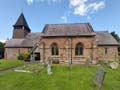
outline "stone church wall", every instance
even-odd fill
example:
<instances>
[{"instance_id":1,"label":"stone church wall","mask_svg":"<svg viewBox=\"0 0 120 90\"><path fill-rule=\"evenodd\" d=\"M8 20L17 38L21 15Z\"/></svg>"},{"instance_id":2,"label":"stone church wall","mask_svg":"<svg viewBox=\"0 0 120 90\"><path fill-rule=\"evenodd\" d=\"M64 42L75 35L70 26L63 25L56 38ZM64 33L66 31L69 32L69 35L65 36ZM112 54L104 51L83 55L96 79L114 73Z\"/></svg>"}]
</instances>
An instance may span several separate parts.
<instances>
[{"instance_id":1,"label":"stone church wall","mask_svg":"<svg viewBox=\"0 0 120 90\"><path fill-rule=\"evenodd\" d=\"M96 57L97 55L97 60L104 60L113 61L117 61L118 59L118 53L117 46L98 46L97 50L97 54ZM108 50L105 50L106 49Z\"/></svg>"},{"instance_id":2,"label":"stone church wall","mask_svg":"<svg viewBox=\"0 0 120 90\"><path fill-rule=\"evenodd\" d=\"M72 60L72 63L81 63L85 62L86 58L87 56L88 58L88 56L92 58L92 49L93 45L94 37L76 37L72 38L66 37L61 37L57 38L59 37L55 37L53 38L44 38L43 40L45 44L45 49L44 47L45 53L45 59L46 63L49 57L58 59L60 62L60 63L64 63L68 61L68 58ZM75 54L75 47L78 42L79 44L79 42L83 44L83 49L84 47L83 51L83 55L77 56ZM58 44L59 50L59 55L55 56L52 56L51 53L51 44L54 43L54 42ZM68 39L69 40L69 44L68 47L66 43ZM67 53L67 48L69 48L69 50ZM67 57L68 56L70 57Z\"/></svg>"},{"instance_id":3,"label":"stone church wall","mask_svg":"<svg viewBox=\"0 0 120 90\"><path fill-rule=\"evenodd\" d=\"M17 58L19 54L19 53L28 52L29 50L29 48L5 48L5 59L17 59Z\"/></svg>"}]
</instances>

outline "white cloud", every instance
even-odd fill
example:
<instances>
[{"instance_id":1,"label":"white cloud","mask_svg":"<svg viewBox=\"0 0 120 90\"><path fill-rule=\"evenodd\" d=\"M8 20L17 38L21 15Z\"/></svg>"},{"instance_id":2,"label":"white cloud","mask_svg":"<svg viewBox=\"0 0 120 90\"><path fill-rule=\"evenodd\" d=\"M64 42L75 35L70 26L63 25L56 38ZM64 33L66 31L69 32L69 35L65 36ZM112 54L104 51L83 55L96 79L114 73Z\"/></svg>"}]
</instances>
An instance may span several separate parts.
<instances>
[{"instance_id":1,"label":"white cloud","mask_svg":"<svg viewBox=\"0 0 120 90\"><path fill-rule=\"evenodd\" d=\"M34 3L34 2L41 3L45 2L49 4L59 2L61 2L61 0L27 0L28 5L30 5Z\"/></svg>"},{"instance_id":2,"label":"white cloud","mask_svg":"<svg viewBox=\"0 0 120 90\"><path fill-rule=\"evenodd\" d=\"M70 11L66 11L63 16L59 17L64 21L62 22L67 23L68 22L68 18L69 18L71 12Z\"/></svg>"},{"instance_id":3,"label":"white cloud","mask_svg":"<svg viewBox=\"0 0 120 90\"><path fill-rule=\"evenodd\" d=\"M33 4L34 0L27 0L28 5L29 5Z\"/></svg>"},{"instance_id":4,"label":"white cloud","mask_svg":"<svg viewBox=\"0 0 120 90\"><path fill-rule=\"evenodd\" d=\"M66 24L67 22L67 17L66 16L62 16L61 18Z\"/></svg>"},{"instance_id":5,"label":"white cloud","mask_svg":"<svg viewBox=\"0 0 120 90\"><path fill-rule=\"evenodd\" d=\"M78 6L85 3L86 2L88 1L86 0L70 0L70 5L73 6Z\"/></svg>"},{"instance_id":6,"label":"white cloud","mask_svg":"<svg viewBox=\"0 0 120 90\"><path fill-rule=\"evenodd\" d=\"M98 3L94 2L96 3L91 3L89 6L89 8L93 8L92 9L97 11L98 10L104 8L105 4L102 0L101 2Z\"/></svg>"},{"instance_id":7,"label":"white cloud","mask_svg":"<svg viewBox=\"0 0 120 90\"><path fill-rule=\"evenodd\" d=\"M5 43L7 41L5 40L0 40L0 42Z\"/></svg>"},{"instance_id":8,"label":"white cloud","mask_svg":"<svg viewBox=\"0 0 120 90\"><path fill-rule=\"evenodd\" d=\"M92 13L99 10L100 9L104 8L105 6L105 2L103 0L98 2L93 2L89 3L89 0L70 0L70 5L73 9L73 14L83 16L87 15L89 12Z\"/></svg>"},{"instance_id":9,"label":"white cloud","mask_svg":"<svg viewBox=\"0 0 120 90\"><path fill-rule=\"evenodd\" d=\"M83 16L88 12L88 6L87 8L85 4L83 4L78 7L74 9L74 14L77 14Z\"/></svg>"}]
</instances>

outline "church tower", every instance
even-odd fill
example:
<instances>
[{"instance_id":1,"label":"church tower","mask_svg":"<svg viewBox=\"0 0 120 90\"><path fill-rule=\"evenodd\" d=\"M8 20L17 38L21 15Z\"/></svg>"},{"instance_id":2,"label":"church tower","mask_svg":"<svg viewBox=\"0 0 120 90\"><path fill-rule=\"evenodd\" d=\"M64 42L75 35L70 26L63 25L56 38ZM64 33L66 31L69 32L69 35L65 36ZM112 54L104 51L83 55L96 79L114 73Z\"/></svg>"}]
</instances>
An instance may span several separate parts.
<instances>
[{"instance_id":1,"label":"church tower","mask_svg":"<svg viewBox=\"0 0 120 90\"><path fill-rule=\"evenodd\" d=\"M31 32L31 31L27 23L23 13L22 12L18 19L16 23L15 24L14 26L13 24L14 29L13 34L13 39L21 39L25 38L26 35Z\"/></svg>"}]
</instances>

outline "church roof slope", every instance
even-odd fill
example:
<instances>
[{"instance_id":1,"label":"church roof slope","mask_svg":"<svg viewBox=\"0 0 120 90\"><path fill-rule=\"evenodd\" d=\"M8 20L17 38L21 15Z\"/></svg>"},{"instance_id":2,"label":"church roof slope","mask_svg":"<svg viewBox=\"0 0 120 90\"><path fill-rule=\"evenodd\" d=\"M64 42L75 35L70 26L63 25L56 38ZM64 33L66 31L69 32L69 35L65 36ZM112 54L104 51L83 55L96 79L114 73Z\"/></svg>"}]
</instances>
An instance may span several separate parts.
<instances>
[{"instance_id":1,"label":"church roof slope","mask_svg":"<svg viewBox=\"0 0 120 90\"><path fill-rule=\"evenodd\" d=\"M98 45L118 45L118 43L114 37L107 31L98 31L96 32L96 36L98 43Z\"/></svg>"},{"instance_id":2,"label":"church roof slope","mask_svg":"<svg viewBox=\"0 0 120 90\"><path fill-rule=\"evenodd\" d=\"M30 32L30 29L25 18L23 13L22 12L18 19L14 26L14 27L17 26L25 26Z\"/></svg>"},{"instance_id":3,"label":"church roof slope","mask_svg":"<svg viewBox=\"0 0 120 90\"><path fill-rule=\"evenodd\" d=\"M41 37L40 38L41 34L42 33L29 33L26 37L24 41L22 42L22 46L33 47L35 43L39 42L39 41Z\"/></svg>"},{"instance_id":4,"label":"church roof slope","mask_svg":"<svg viewBox=\"0 0 120 90\"><path fill-rule=\"evenodd\" d=\"M25 40L23 39L10 39L10 40L6 42L5 47L21 47L21 43Z\"/></svg>"},{"instance_id":5,"label":"church roof slope","mask_svg":"<svg viewBox=\"0 0 120 90\"><path fill-rule=\"evenodd\" d=\"M43 30L44 35L42 36L92 36L96 34L94 33L93 29L89 23L74 23L72 24L49 24L45 25L44 29Z\"/></svg>"},{"instance_id":6,"label":"church roof slope","mask_svg":"<svg viewBox=\"0 0 120 90\"><path fill-rule=\"evenodd\" d=\"M40 38L41 34L42 33L29 33L26 37L25 39L12 39L8 41L7 41L5 46L6 48L10 48L11 46L11 48L20 47L22 48L27 47L33 47L34 45L35 44L39 41L41 37Z\"/></svg>"}]
</instances>

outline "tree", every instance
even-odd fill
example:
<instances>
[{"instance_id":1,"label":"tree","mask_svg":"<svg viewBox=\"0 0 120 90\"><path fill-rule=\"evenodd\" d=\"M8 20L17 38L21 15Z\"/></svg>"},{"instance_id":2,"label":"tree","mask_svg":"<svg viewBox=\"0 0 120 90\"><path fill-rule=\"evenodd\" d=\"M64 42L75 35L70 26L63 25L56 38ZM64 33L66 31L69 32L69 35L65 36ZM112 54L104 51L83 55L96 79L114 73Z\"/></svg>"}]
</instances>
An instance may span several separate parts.
<instances>
[{"instance_id":1,"label":"tree","mask_svg":"<svg viewBox=\"0 0 120 90\"><path fill-rule=\"evenodd\" d=\"M0 48L4 48L5 43L0 42Z\"/></svg>"},{"instance_id":2,"label":"tree","mask_svg":"<svg viewBox=\"0 0 120 90\"><path fill-rule=\"evenodd\" d=\"M111 31L111 35L119 42L120 42L120 38L115 32L114 30L112 33Z\"/></svg>"},{"instance_id":3,"label":"tree","mask_svg":"<svg viewBox=\"0 0 120 90\"><path fill-rule=\"evenodd\" d=\"M0 59L4 57L4 47L5 43L0 42Z\"/></svg>"},{"instance_id":4,"label":"tree","mask_svg":"<svg viewBox=\"0 0 120 90\"><path fill-rule=\"evenodd\" d=\"M118 34L114 33L116 32L114 31L110 33L112 34L111 35L116 39L118 43L120 44L120 36L119 38ZM119 44L118 49L119 54L120 56L120 46Z\"/></svg>"}]
</instances>

